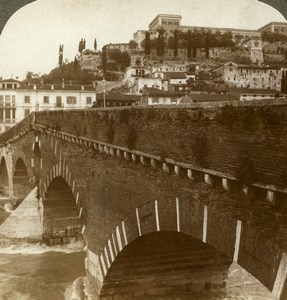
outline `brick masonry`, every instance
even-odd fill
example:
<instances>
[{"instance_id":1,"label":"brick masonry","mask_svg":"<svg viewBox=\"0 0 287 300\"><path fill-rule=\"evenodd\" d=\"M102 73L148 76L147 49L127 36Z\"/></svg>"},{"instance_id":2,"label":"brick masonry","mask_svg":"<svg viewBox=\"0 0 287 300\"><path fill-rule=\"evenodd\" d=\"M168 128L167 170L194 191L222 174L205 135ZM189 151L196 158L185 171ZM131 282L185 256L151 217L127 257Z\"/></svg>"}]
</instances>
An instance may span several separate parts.
<instances>
[{"instance_id":1,"label":"brick masonry","mask_svg":"<svg viewBox=\"0 0 287 300\"><path fill-rule=\"evenodd\" d=\"M41 156L43 163L39 178L40 194L46 190L51 178L47 179L56 166L61 169L59 173L66 179L73 192L83 226L84 238L89 250L100 258L101 272L105 274L103 267L107 268L113 259L112 255L109 251L109 243L119 236L122 246L130 243L141 234L157 231L159 226L161 231L180 231L200 240L206 235L206 242L232 259L236 242L237 219L242 221L238 258L238 262L272 291L282 254L287 248L285 236L286 230L286 210L281 206L273 206L267 203L265 197L250 199L244 196L241 189L231 188L230 192L224 191L215 179L213 186L191 180L179 172L179 176L174 173L168 174L162 170L160 162L149 164L147 160L147 166L132 161L130 154L126 154L124 158L114 157L102 151L96 151L93 145L87 141L77 142L76 138L61 138L53 135L51 129L77 136L105 142L159 156L163 161L168 158L200 166L203 162L208 169L236 176L241 161L246 157L251 159L257 172L263 174L267 183L276 183L280 177L286 162L285 114L286 110L285 105L271 107L236 107L231 110L225 110L221 108L131 108L123 109L36 113L36 123L47 127L43 130L29 131L17 141L11 143L21 148L28 160L35 154L31 149L37 135L41 143ZM206 233L204 231L204 207L207 207ZM112 247L114 254L119 252L119 241ZM14 129L14 133L8 132L6 138L17 134ZM155 208L157 199L159 225ZM195 148L199 144L203 149ZM205 155L199 155L200 149ZM20 129L28 128L25 124Z\"/></svg>"}]
</instances>

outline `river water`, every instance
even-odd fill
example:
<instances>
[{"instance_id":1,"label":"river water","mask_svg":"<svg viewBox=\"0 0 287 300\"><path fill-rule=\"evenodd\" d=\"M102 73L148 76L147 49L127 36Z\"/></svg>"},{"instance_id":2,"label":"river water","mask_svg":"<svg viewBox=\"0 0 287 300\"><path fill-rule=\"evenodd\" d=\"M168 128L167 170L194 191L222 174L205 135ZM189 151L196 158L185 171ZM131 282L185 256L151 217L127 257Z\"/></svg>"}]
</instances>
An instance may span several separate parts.
<instances>
[{"instance_id":1,"label":"river water","mask_svg":"<svg viewBox=\"0 0 287 300\"><path fill-rule=\"evenodd\" d=\"M77 241L64 246L55 246L49 247L43 244L33 244L23 243L15 245L4 245L0 246L0 300L92 300L87 280L85 276L84 261L85 254L83 250L83 246L81 242ZM234 263L230 269L226 291L223 293L208 295L203 295L199 299L214 300L218 299L225 300L229 299L240 300L274 300L270 292L253 277L238 265ZM0 204L0 224L6 218L9 213L5 211L4 206Z\"/></svg>"}]
</instances>

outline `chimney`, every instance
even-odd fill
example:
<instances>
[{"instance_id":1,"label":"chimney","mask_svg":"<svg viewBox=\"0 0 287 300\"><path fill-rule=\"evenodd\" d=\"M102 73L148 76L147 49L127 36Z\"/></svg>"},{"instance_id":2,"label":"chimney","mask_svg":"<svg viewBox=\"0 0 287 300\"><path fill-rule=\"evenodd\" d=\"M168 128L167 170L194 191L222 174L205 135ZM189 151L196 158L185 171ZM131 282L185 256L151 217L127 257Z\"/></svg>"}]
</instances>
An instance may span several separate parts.
<instances>
[{"instance_id":1,"label":"chimney","mask_svg":"<svg viewBox=\"0 0 287 300\"><path fill-rule=\"evenodd\" d=\"M62 80L62 88L65 88L65 81L63 77Z\"/></svg>"},{"instance_id":2,"label":"chimney","mask_svg":"<svg viewBox=\"0 0 287 300\"><path fill-rule=\"evenodd\" d=\"M81 87L82 91L83 90L85 89L83 84Z\"/></svg>"},{"instance_id":3,"label":"chimney","mask_svg":"<svg viewBox=\"0 0 287 300\"><path fill-rule=\"evenodd\" d=\"M54 85L52 83L51 88L51 90L54 90Z\"/></svg>"},{"instance_id":4,"label":"chimney","mask_svg":"<svg viewBox=\"0 0 287 300\"><path fill-rule=\"evenodd\" d=\"M37 85L35 83L33 86L34 91L35 90L37 89Z\"/></svg>"}]
</instances>

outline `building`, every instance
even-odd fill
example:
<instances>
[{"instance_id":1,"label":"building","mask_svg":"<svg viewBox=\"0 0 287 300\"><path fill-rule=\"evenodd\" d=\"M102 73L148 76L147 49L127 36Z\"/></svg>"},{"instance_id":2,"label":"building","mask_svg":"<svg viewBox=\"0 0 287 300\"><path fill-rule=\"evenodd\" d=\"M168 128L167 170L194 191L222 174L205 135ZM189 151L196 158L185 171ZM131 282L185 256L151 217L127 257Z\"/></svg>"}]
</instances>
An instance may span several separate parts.
<instances>
[{"instance_id":1,"label":"building","mask_svg":"<svg viewBox=\"0 0 287 300\"><path fill-rule=\"evenodd\" d=\"M152 31L156 31L159 29L164 29L166 33L170 34L171 32L173 35L174 31L174 30L179 29L181 25L181 21L182 17L180 15L166 14L158 14L151 22L149 25L149 30Z\"/></svg>"},{"instance_id":2,"label":"building","mask_svg":"<svg viewBox=\"0 0 287 300\"><path fill-rule=\"evenodd\" d=\"M276 67L264 66L243 65L237 64L233 62L229 62L210 70L209 72L218 79L222 80L230 87L237 88L241 87L242 88L265 89L274 89L279 90L281 89L282 71L280 67Z\"/></svg>"},{"instance_id":3,"label":"building","mask_svg":"<svg viewBox=\"0 0 287 300\"><path fill-rule=\"evenodd\" d=\"M101 55L99 51L93 51L86 49L87 50L83 50L77 58L81 69L86 70L97 71L102 62L101 59Z\"/></svg>"},{"instance_id":4,"label":"building","mask_svg":"<svg viewBox=\"0 0 287 300\"><path fill-rule=\"evenodd\" d=\"M262 100L280 98L287 96L277 90L271 89L257 89L237 88L233 88L235 89L230 89L229 94L238 100L242 101L249 100Z\"/></svg>"},{"instance_id":5,"label":"building","mask_svg":"<svg viewBox=\"0 0 287 300\"><path fill-rule=\"evenodd\" d=\"M10 78L11 79L1 80L0 81L0 89L15 89L19 87L21 83L20 81Z\"/></svg>"},{"instance_id":6,"label":"building","mask_svg":"<svg viewBox=\"0 0 287 300\"><path fill-rule=\"evenodd\" d=\"M246 29L228 28L212 27L192 26L182 26L181 25L180 30L184 32L198 30L198 31L202 30L206 31L210 31L211 33L215 33L219 32L223 34L227 32L231 32L234 41L238 41L249 38L254 38L258 37L261 38L261 33L256 30Z\"/></svg>"},{"instance_id":7,"label":"building","mask_svg":"<svg viewBox=\"0 0 287 300\"><path fill-rule=\"evenodd\" d=\"M13 126L17 123L17 117L16 113L18 109L18 105L16 105L16 98L17 94L16 89L20 86L20 82L14 79L6 79L8 80L4 80L0 81L0 133L2 133L7 130Z\"/></svg>"},{"instance_id":8,"label":"building","mask_svg":"<svg viewBox=\"0 0 287 300\"><path fill-rule=\"evenodd\" d=\"M18 88L16 96L17 100L17 122L24 118L28 116L32 111L46 110L61 109L77 109L90 107L96 100L96 92L95 87L91 86L84 86L59 84L55 85L32 85L23 85Z\"/></svg>"},{"instance_id":9,"label":"building","mask_svg":"<svg viewBox=\"0 0 287 300\"><path fill-rule=\"evenodd\" d=\"M137 66L133 67L127 67L125 72L125 76L126 78L135 77L147 77L151 75L151 71L150 68L140 67L141 66Z\"/></svg>"},{"instance_id":10,"label":"building","mask_svg":"<svg viewBox=\"0 0 287 300\"><path fill-rule=\"evenodd\" d=\"M30 115L30 112L44 110L67 109L78 109L91 107L94 102L96 102L96 91L94 86L80 86L60 84L51 85L41 84L34 85L26 84L22 84L18 81L9 79L1 81L0 96L0 134L7 130L26 117Z\"/></svg>"},{"instance_id":11,"label":"building","mask_svg":"<svg viewBox=\"0 0 287 300\"><path fill-rule=\"evenodd\" d=\"M121 52L125 52L125 51L129 50L129 44L127 43L117 43L113 44L112 43L108 44L104 46L106 49L107 50L115 50L117 49L121 51Z\"/></svg>"},{"instance_id":12,"label":"building","mask_svg":"<svg viewBox=\"0 0 287 300\"><path fill-rule=\"evenodd\" d=\"M234 101L238 100L238 99L230 94L220 94L202 93L190 93L186 95L179 99L179 104L183 104L200 103L205 103L224 102Z\"/></svg>"},{"instance_id":13,"label":"building","mask_svg":"<svg viewBox=\"0 0 287 300\"><path fill-rule=\"evenodd\" d=\"M155 88L151 88L145 87L141 90L142 98L142 104L145 105L174 105L178 104L179 99L184 96L184 92L171 92L162 90Z\"/></svg>"},{"instance_id":14,"label":"building","mask_svg":"<svg viewBox=\"0 0 287 300\"><path fill-rule=\"evenodd\" d=\"M108 93L98 93L97 96L97 105L92 107L98 107L125 106L132 106L139 105L141 102L140 95L124 94L117 92L112 92Z\"/></svg>"},{"instance_id":15,"label":"building","mask_svg":"<svg viewBox=\"0 0 287 300\"><path fill-rule=\"evenodd\" d=\"M258 29L258 31L262 33L262 32L266 31L265 32L279 33L280 34L287 35L287 22L271 22Z\"/></svg>"},{"instance_id":16,"label":"building","mask_svg":"<svg viewBox=\"0 0 287 300\"><path fill-rule=\"evenodd\" d=\"M263 50L262 39L259 37L251 37L242 41L241 46L244 48L248 49L250 53L250 59L252 63L255 63L260 64L264 62L263 54Z\"/></svg>"}]
</instances>

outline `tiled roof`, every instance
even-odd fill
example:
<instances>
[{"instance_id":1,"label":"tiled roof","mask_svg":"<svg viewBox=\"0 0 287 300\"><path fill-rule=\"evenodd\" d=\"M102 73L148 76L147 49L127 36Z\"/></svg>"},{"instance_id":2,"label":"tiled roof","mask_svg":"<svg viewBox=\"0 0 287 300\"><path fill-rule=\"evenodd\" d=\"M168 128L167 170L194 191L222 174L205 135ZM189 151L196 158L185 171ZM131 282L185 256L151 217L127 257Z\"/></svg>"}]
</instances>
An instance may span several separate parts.
<instances>
[{"instance_id":1,"label":"tiled roof","mask_svg":"<svg viewBox=\"0 0 287 300\"><path fill-rule=\"evenodd\" d=\"M280 95L284 94L280 92L280 91L272 89L257 89L239 88L232 88L234 89L230 89L229 93L235 97L241 97L239 96L243 94L262 95Z\"/></svg>"},{"instance_id":2,"label":"tiled roof","mask_svg":"<svg viewBox=\"0 0 287 300\"><path fill-rule=\"evenodd\" d=\"M135 102L140 100L140 96L139 95L125 94L119 93L115 93L111 92L113 93L106 93L105 96L105 100L108 101L124 101L128 102L133 101ZM103 100L103 93L98 93L97 96L97 100Z\"/></svg>"},{"instance_id":3,"label":"tiled roof","mask_svg":"<svg viewBox=\"0 0 287 300\"><path fill-rule=\"evenodd\" d=\"M7 82L13 82L20 83L20 81L12 78L8 79L0 80L0 82L4 83Z\"/></svg>"},{"instance_id":4,"label":"tiled roof","mask_svg":"<svg viewBox=\"0 0 287 300\"><path fill-rule=\"evenodd\" d=\"M166 91L155 88L143 88L142 93L143 94L156 97L181 97L185 95L185 93L183 92L174 92Z\"/></svg>"},{"instance_id":5,"label":"tiled roof","mask_svg":"<svg viewBox=\"0 0 287 300\"><path fill-rule=\"evenodd\" d=\"M237 100L235 97L229 94L206 94L202 93L198 94L192 94L192 93L187 96L194 102L209 102L228 101L232 101Z\"/></svg>"},{"instance_id":6,"label":"tiled roof","mask_svg":"<svg viewBox=\"0 0 287 300\"><path fill-rule=\"evenodd\" d=\"M83 90L86 91L95 91L95 87L92 85L82 85L84 86L84 90L81 85L71 85L65 84L63 87L62 84L40 84L32 85L34 84L25 85L27 84L23 84L17 89L24 90L33 90L35 85L37 90L43 90L47 91L56 90L61 90L66 91L64 90L77 91ZM53 89L52 87L53 85Z\"/></svg>"}]
</instances>

